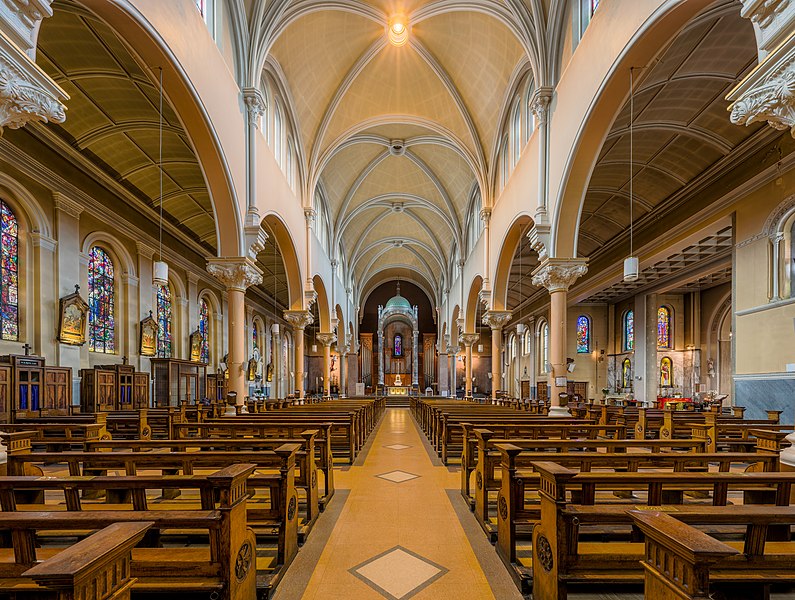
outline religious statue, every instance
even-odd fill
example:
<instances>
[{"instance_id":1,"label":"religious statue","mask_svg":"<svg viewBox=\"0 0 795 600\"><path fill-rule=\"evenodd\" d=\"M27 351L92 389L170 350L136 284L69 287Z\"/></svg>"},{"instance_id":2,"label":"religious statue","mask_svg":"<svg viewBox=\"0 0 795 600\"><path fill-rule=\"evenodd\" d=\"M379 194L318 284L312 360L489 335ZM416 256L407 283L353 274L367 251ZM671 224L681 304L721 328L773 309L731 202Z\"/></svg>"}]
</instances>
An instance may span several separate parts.
<instances>
[{"instance_id":1,"label":"religious statue","mask_svg":"<svg viewBox=\"0 0 795 600\"><path fill-rule=\"evenodd\" d=\"M273 363L269 362L267 366L267 370L266 381L268 382L272 382L273 378Z\"/></svg>"},{"instance_id":2,"label":"religious statue","mask_svg":"<svg viewBox=\"0 0 795 600\"><path fill-rule=\"evenodd\" d=\"M707 359L707 373L709 377L715 377L716 373L715 368L714 361L711 357Z\"/></svg>"},{"instance_id":3,"label":"religious statue","mask_svg":"<svg viewBox=\"0 0 795 600\"><path fill-rule=\"evenodd\" d=\"M631 362L629 358L626 358L622 364L622 388L632 388L632 381Z\"/></svg>"},{"instance_id":4,"label":"religious statue","mask_svg":"<svg viewBox=\"0 0 795 600\"><path fill-rule=\"evenodd\" d=\"M660 369L660 385L662 388L671 387L672 385L672 367L671 358L665 357L661 360Z\"/></svg>"}]
</instances>

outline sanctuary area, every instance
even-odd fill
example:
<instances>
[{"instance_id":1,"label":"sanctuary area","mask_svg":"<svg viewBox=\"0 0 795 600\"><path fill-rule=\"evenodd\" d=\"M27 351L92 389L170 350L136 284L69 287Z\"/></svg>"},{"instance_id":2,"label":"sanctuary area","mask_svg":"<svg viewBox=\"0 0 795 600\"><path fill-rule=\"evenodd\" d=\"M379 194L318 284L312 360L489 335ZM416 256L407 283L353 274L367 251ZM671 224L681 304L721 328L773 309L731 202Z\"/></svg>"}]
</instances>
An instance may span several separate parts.
<instances>
[{"instance_id":1,"label":"sanctuary area","mask_svg":"<svg viewBox=\"0 0 795 600\"><path fill-rule=\"evenodd\" d=\"M795 10L792 0L0 0L0 600L408 600L708 600L795 599Z\"/></svg>"}]
</instances>

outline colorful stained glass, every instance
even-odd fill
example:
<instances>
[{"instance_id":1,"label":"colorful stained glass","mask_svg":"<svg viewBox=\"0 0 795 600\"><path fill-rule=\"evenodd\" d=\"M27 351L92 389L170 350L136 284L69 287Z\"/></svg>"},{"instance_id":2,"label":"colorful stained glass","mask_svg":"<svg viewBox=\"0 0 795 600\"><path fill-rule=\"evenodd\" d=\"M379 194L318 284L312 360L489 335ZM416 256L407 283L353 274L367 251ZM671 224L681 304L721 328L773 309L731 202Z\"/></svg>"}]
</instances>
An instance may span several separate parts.
<instances>
[{"instance_id":1,"label":"colorful stained glass","mask_svg":"<svg viewBox=\"0 0 795 600\"><path fill-rule=\"evenodd\" d=\"M199 324L198 329L201 336L200 362L209 363L209 309L206 300L202 299L199 306Z\"/></svg>"},{"instance_id":2,"label":"colorful stained glass","mask_svg":"<svg viewBox=\"0 0 795 600\"><path fill-rule=\"evenodd\" d=\"M18 261L19 257L18 248L18 223L12 209L0 199L0 238L2 248L0 252L0 339L15 341L19 339L18 288L19 283L18 276L19 268Z\"/></svg>"},{"instance_id":3,"label":"colorful stained glass","mask_svg":"<svg viewBox=\"0 0 795 600\"><path fill-rule=\"evenodd\" d=\"M634 348L634 313L632 310L628 310L625 314L624 321L624 351L632 351Z\"/></svg>"},{"instance_id":4,"label":"colorful stained glass","mask_svg":"<svg viewBox=\"0 0 795 600\"><path fill-rule=\"evenodd\" d=\"M170 358L172 350L172 295L169 285L157 285L157 319L158 325L157 348L158 357L165 358Z\"/></svg>"},{"instance_id":5,"label":"colorful stained glass","mask_svg":"<svg viewBox=\"0 0 795 600\"><path fill-rule=\"evenodd\" d=\"M259 348L258 344L259 332L258 323L254 321L252 329L252 343L253 341L252 349L257 349Z\"/></svg>"},{"instance_id":6,"label":"colorful stained glass","mask_svg":"<svg viewBox=\"0 0 795 600\"><path fill-rule=\"evenodd\" d=\"M590 353L590 338L591 334L590 327L590 319L584 315L580 315L577 320L577 353Z\"/></svg>"},{"instance_id":7,"label":"colorful stained glass","mask_svg":"<svg viewBox=\"0 0 795 600\"><path fill-rule=\"evenodd\" d=\"M591 14L592 16L598 7L601 0L591 0Z\"/></svg>"},{"instance_id":8,"label":"colorful stained glass","mask_svg":"<svg viewBox=\"0 0 795 600\"><path fill-rule=\"evenodd\" d=\"M658 348L671 348L671 314L669 309L664 306L660 306L658 310L657 319L657 344Z\"/></svg>"},{"instance_id":9,"label":"colorful stained glass","mask_svg":"<svg viewBox=\"0 0 795 600\"><path fill-rule=\"evenodd\" d=\"M546 373L550 371L549 364L549 327L547 323L543 323L541 331L541 351L540 355L542 360L541 371Z\"/></svg>"},{"instance_id":10,"label":"colorful stained glass","mask_svg":"<svg viewBox=\"0 0 795 600\"><path fill-rule=\"evenodd\" d=\"M115 349L114 339L115 323L114 265L108 253L97 245L89 250L88 281L89 326L88 339L90 352L113 353Z\"/></svg>"}]
</instances>

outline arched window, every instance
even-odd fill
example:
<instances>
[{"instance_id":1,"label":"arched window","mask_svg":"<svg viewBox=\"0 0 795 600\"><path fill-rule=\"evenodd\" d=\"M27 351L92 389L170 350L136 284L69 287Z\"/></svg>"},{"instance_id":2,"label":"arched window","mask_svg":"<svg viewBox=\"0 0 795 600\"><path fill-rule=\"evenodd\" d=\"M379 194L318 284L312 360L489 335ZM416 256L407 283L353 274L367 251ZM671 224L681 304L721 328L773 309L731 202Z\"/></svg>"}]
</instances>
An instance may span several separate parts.
<instances>
[{"instance_id":1,"label":"arched window","mask_svg":"<svg viewBox=\"0 0 795 600\"><path fill-rule=\"evenodd\" d=\"M790 252L789 259L787 266L787 273L784 275L789 278L790 284L790 297L795 298L795 219L793 219L790 230Z\"/></svg>"},{"instance_id":2,"label":"arched window","mask_svg":"<svg viewBox=\"0 0 795 600\"><path fill-rule=\"evenodd\" d=\"M590 319L585 315L580 315L577 320L577 353L589 353L591 344L591 330Z\"/></svg>"},{"instance_id":3,"label":"arched window","mask_svg":"<svg viewBox=\"0 0 795 600\"><path fill-rule=\"evenodd\" d=\"M157 355L161 358L170 358L172 354L172 295L170 285L157 285L157 319L158 325L157 348Z\"/></svg>"},{"instance_id":4,"label":"arched window","mask_svg":"<svg viewBox=\"0 0 795 600\"><path fill-rule=\"evenodd\" d=\"M549 372L549 328L548 324L545 320L539 327L539 353L538 353L540 365L539 366L539 370L541 373L545 373Z\"/></svg>"},{"instance_id":5,"label":"arched window","mask_svg":"<svg viewBox=\"0 0 795 600\"><path fill-rule=\"evenodd\" d=\"M525 355L530 354L532 346L532 331L528 330L524 336L523 348L523 352Z\"/></svg>"},{"instance_id":6,"label":"arched window","mask_svg":"<svg viewBox=\"0 0 795 600\"><path fill-rule=\"evenodd\" d=\"M210 343L210 334L209 311L208 305L205 299L201 299L199 306L199 324L198 328L201 336L200 361L204 363L209 364L210 355L209 351Z\"/></svg>"},{"instance_id":7,"label":"arched window","mask_svg":"<svg viewBox=\"0 0 795 600\"><path fill-rule=\"evenodd\" d=\"M634 348L634 310L629 310L624 314L623 325L623 351L632 351Z\"/></svg>"},{"instance_id":8,"label":"arched window","mask_svg":"<svg viewBox=\"0 0 795 600\"><path fill-rule=\"evenodd\" d=\"M254 321L252 327L252 351L255 349L259 349L259 326L257 321Z\"/></svg>"},{"instance_id":9,"label":"arched window","mask_svg":"<svg viewBox=\"0 0 795 600\"><path fill-rule=\"evenodd\" d=\"M507 361L510 365L510 363L516 356L516 338L515 334L511 334L508 344L507 355Z\"/></svg>"},{"instance_id":10,"label":"arched window","mask_svg":"<svg viewBox=\"0 0 795 600\"><path fill-rule=\"evenodd\" d=\"M658 308L657 319L657 347L667 349L672 347L671 324L671 312L669 308L665 306L661 306Z\"/></svg>"},{"instance_id":11,"label":"arched window","mask_svg":"<svg viewBox=\"0 0 795 600\"><path fill-rule=\"evenodd\" d=\"M507 183L510 174L509 155L509 140L507 134L503 140L500 154L501 170L501 174L500 189L503 189Z\"/></svg>"},{"instance_id":12,"label":"arched window","mask_svg":"<svg viewBox=\"0 0 795 600\"><path fill-rule=\"evenodd\" d=\"M589 24L593 16L599 5L599 0L579 0L580 7L578 13L575 18L577 26L578 37L581 38Z\"/></svg>"},{"instance_id":13,"label":"arched window","mask_svg":"<svg viewBox=\"0 0 795 600\"><path fill-rule=\"evenodd\" d=\"M282 150L282 137L284 134L283 130L282 115L280 106L277 103L274 113L274 127L273 148L273 152L277 162L281 168L283 163Z\"/></svg>"},{"instance_id":14,"label":"arched window","mask_svg":"<svg viewBox=\"0 0 795 600\"><path fill-rule=\"evenodd\" d=\"M19 233L17 220L11 208L0 199L0 235L2 242L0 252L0 339L4 340L15 341L19 340L19 313L18 300L19 278L19 250L18 243Z\"/></svg>"},{"instance_id":15,"label":"arched window","mask_svg":"<svg viewBox=\"0 0 795 600\"><path fill-rule=\"evenodd\" d=\"M528 85L524 104L526 108L525 113L524 143L526 144L529 140L534 130L535 122L535 118L533 113L531 100L535 91L534 82L531 80Z\"/></svg>"},{"instance_id":16,"label":"arched window","mask_svg":"<svg viewBox=\"0 0 795 600\"><path fill-rule=\"evenodd\" d=\"M107 252L99 246L92 246L89 251L88 279L89 329L89 350L94 352L107 353L114 353L115 349L114 340L115 329L114 278L114 266L112 260Z\"/></svg>"},{"instance_id":17,"label":"arched window","mask_svg":"<svg viewBox=\"0 0 795 600\"><path fill-rule=\"evenodd\" d=\"M512 123L512 130L511 134L513 146L512 166L515 166L519 161L522 149L521 114L521 107L518 101L517 102L513 112Z\"/></svg>"}]
</instances>

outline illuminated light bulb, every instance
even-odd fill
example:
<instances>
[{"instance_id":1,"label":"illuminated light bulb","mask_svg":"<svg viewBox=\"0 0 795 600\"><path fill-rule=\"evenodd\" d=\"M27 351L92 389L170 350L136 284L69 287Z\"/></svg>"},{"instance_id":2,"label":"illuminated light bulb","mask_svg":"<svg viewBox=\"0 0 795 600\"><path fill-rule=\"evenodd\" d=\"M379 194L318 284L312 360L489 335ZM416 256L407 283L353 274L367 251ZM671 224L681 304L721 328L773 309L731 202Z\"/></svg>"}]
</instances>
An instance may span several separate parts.
<instances>
[{"instance_id":1,"label":"illuminated light bulb","mask_svg":"<svg viewBox=\"0 0 795 600\"><path fill-rule=\"evenodd\" d=\"M404 45L407 42L409 30L406 19L404 15L396 15L389 19L387 30L388 38L391 44L397 47Z\"/></svg>"}]
</instances>

